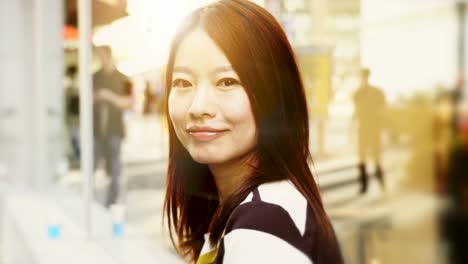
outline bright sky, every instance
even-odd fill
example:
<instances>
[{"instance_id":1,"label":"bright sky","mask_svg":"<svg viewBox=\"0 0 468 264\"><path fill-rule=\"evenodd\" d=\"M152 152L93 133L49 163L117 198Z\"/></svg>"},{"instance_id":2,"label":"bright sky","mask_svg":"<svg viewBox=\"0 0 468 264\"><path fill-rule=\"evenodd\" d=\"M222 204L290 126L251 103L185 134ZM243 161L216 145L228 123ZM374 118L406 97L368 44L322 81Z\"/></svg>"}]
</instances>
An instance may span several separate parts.
<instances>
[{"instance_id":1,"label":"bright sky","mask_svg":"<svg viewBox=\"0 0 468 264\"><path fill-rule=\"evenodd\" d=\"M456 2L453 0L384 0L361 0L361 9L362 19L364 23L366 23L384 20L391 18L395 18L407 15L409 15L426 10L437 9L451 5Z\"/></svg>"},{"instance_id":2,"label":"bright sky","mask_svg":"<svg viewBox=\"0 0 468 264\"><path fill-rule=\"evenodd\" d=\"M365 66L371 68L371 74L370 81L384 89L390 100L394 100L398 95L408 95L417 90L425 90L433 88L437 83L449 87L453 85L456 77L457 53L457 30L454 0L394 0L390 1L384 0L362 0L361 62Z\"/></svg>"}]
</instances>

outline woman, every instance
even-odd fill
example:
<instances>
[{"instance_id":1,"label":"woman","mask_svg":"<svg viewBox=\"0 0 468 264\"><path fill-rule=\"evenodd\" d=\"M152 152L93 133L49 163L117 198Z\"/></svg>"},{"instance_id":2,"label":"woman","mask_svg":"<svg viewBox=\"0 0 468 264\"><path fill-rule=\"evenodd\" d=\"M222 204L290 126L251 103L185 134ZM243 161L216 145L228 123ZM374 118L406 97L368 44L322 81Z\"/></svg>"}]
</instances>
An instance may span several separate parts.
<instances>
[{"instance_id":1,"label":"woman","mask_svg":"<svg viewBox=\"0 0 468 264\"><path fill-rule=\"evenodd\" d=\"M303 86L292 50L281 27L268 12L251 2L239 0L223 0L194 11L186 20L175 35L168 60L166 78L168 90L168 103L170 143L165 209L170 232L177 234L177 247L183 255L198 263L343 263L333 230L324 210L318 189L309 167L310 162L308 118Z\"/></svg>"}]
</instances>

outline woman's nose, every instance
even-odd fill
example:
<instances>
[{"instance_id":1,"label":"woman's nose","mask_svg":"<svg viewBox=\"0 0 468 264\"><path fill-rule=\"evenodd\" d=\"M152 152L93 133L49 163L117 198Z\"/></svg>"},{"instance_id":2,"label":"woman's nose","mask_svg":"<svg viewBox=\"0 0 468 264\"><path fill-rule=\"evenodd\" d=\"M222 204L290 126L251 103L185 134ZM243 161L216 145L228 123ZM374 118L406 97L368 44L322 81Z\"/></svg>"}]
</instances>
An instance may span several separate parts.
<instances>
[{"instance_id":1,"label":"woman's nose","mask_svg":"<svg viewBox=\"0 0 468 264\"><path fill-rule=\"evenodd\" d=\"M212 88L206 84L202 84L195 88L195 93L189 111L190 116L194 118L201 118L206 116L209 117L214 117L216 113L216 101L212 92Z\"/></svg>"}]
</instances>

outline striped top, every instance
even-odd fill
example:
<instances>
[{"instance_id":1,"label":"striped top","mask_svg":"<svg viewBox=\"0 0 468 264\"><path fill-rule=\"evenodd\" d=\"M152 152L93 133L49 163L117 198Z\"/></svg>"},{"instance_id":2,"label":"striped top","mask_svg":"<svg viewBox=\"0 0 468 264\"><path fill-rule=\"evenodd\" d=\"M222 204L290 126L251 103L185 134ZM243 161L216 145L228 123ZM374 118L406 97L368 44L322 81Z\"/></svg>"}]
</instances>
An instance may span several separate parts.
<instances>
[{"instance_id":1,"label":"striped top","mask_svg":"<svg viewBox=\"0 0 468 264\"><path fill-rule=\"evenodd\" d=\"M222 238L217 245L211 246L208 238L210 234L205 234L205 242L202 248L197 264L220 263L228 264L233 263L275 263L319 264L323 263L332 264L343 264L341 253L337 242L326 239L320 227L315 224L312 211L305 198L290 181L285 180L277 182L263 184L249 194L246 198L232 213L228 221ZM320 244L320 250L316 247Z\"/></svg>"}]
</instances>

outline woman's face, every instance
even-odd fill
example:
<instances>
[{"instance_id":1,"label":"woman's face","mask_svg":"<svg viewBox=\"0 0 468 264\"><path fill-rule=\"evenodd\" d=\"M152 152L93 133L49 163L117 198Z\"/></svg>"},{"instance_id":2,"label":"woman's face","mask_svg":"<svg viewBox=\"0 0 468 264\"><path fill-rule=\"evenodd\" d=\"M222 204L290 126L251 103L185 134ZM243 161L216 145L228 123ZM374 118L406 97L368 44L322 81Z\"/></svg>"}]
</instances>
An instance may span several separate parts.
<instances>
[{"instance_id":1,"label":"woman's face","mask_svg":"<svg viewBox=\"0 0 468 264\"><path fill-rule=\"evenodd\" d=\"M169 114L178 138L196 162L207 164L216 164L228 162L246 155L256 146L256 130L254 118L248 96L240 81L239 77L221 50L209 36L201 29L196 29L186 36L178 48L175 58L171 89L169 96Z\"/></svg>"}]
</instances>

